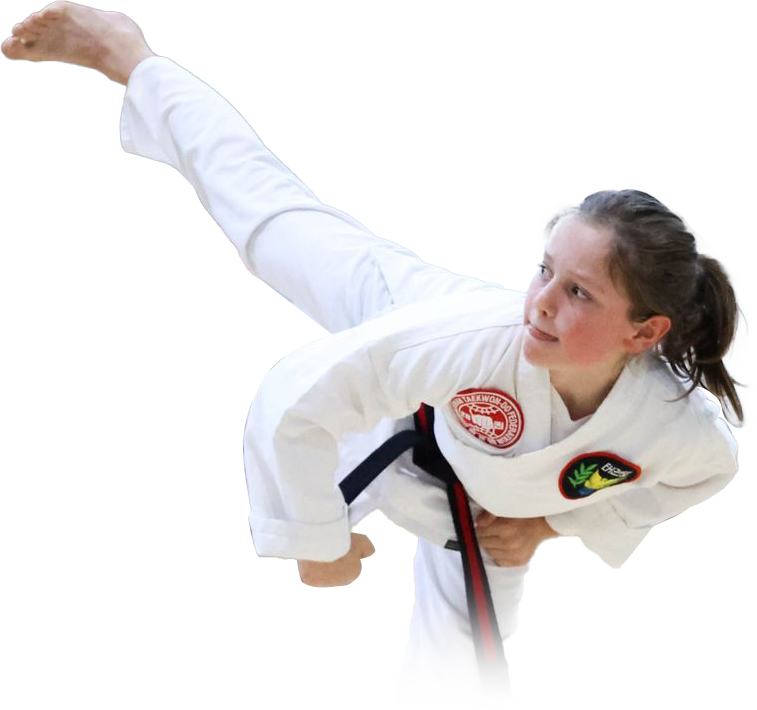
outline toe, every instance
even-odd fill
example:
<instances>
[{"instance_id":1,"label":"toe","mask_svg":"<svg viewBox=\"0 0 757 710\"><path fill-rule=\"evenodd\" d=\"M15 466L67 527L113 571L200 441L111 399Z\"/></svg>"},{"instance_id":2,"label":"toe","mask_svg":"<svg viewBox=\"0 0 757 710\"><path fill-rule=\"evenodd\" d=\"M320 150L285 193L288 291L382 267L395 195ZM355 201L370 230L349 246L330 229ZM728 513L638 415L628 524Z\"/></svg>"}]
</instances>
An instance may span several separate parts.
<instances>
[{"instance_id":1,"label":"toe","mask_svg":"<svg viewBox=\"0 0 757 710\"><path fill-rule=\"evenodd\" d=\"M11 37L4 40L0 46L0 49L6 57L13 59L22 57L26 49L17 37Z\"/></svg>"},{"instance_id":2,"label":"toe","mask_svg":"<svg viewBox=\"0 0 757 710\"><path fill-rule=\"evenodd\" d=\"M28 31L39 32L48 24L44 15L40 12L34 12L21 23Z\"/></svg>"},{"instance_id":3,"label":"toe","mask_svg":"<svg viewBox=\"0 0 757 710\"><path fill-rule=\"evenodd\" d=\"M46 23L49 21L59 19L63 16L63 7L66 3L53 3L37 13L35 13L39 21Z\"/></svg>"}]
</instances>

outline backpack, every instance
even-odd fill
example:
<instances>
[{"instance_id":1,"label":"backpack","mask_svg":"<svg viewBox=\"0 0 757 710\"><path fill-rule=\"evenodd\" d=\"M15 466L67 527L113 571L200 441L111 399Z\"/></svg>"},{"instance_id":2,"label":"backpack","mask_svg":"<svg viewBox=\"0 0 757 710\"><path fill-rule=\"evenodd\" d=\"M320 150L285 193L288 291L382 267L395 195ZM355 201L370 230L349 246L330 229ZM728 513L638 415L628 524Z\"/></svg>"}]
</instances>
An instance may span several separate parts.
<instances>
[{"instance_id":1,"label":"backpack","mask_svg":"<svg viewBox=\"0 0 757 710\"><path fill-rule=\"evenodd\" d=\"M92 394L89 376L79 340L71 331L56 323L26 314L16 308L0 316L0 507L59 508L69 504L79 493L91 465L91 450L87 415Z\"/></svg>"}]
</instances>

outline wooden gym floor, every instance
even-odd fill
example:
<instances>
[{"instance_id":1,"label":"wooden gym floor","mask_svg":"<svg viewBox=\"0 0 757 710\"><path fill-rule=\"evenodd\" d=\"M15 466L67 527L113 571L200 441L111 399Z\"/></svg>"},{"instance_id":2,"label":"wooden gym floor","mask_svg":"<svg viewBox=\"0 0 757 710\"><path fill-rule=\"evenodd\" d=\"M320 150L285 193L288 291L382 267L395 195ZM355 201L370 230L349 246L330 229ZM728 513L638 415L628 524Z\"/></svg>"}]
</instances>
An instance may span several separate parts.
<instances>
[{"instance_id":1,"label":"wooden gym floor","mask_svg":"<svg viewBox=\"0 0 757 710\"><path fill-rule=\"evenodd\" d=\"M19 576L0 592L0 710L377 710L390 704L392 685L405 642L413 597L411 575L412 539L376 514L362 525L378 548L362 579L348 590L345 601L353 626L347 631L318 631L291 621L278 665L270 665L256 647L268 589L246 589L244 616L231 631L194 631L187 626L187 613L200 600L200 592L153 582L142 567L137 548L136 504L88 504L54 511L0 510L0 532L15 541L22 561ZM724 508L740 522L741 535L723 540L696 533L659 528L625 568L614 572L574 540L549 541L537 553L527 578L513 663L519 710L728 710L757 707L757 452L741 454L741 472L723 495Z\"/></svg>"}]
</instances>

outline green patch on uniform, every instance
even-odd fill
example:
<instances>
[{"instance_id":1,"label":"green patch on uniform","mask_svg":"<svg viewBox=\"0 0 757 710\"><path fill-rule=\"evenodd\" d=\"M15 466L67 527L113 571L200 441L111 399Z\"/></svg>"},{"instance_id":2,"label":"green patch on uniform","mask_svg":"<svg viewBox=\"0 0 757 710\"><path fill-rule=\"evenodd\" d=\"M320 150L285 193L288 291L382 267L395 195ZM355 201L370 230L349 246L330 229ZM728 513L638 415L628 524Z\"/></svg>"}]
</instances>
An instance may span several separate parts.
<instances>
[{"instance_id":1,"label":"green patch on uniform","mask_svg":"<svg viewBox=\"0 0 757 710\"><path fill-rule=\"evenodd\" d=\"M608 487L636 480L641 474L640 467L613 454L605 452L593 452L580 455L571 460L563 469L560 476L559 487L564 497L574 500L584 498Z\"/></svg>"},{"instance_id":2,"label":"green patch on uniform","mask_svg":"<svg viewBox=\"0 0 757 710\"><path fill-rule=\"evenodd\" d=\"M684 22L688 25L694 25L698 22L702 21L707 13L707 0L668 0L668 6L671 15L682 22Z\"/></svg>"},{"instance_id":3,"label":"green patch on uniform","mask_svg":"<svg viewBox=\"0 0 757 710\"><path fill-rule=\"evenodd\" d=\"M289 344L283 340L278 340L263 346L260 350L257 361L255 364L255 373L258 377L262 377L285 355L289 352Z\"/></svg>"}]
</instances>

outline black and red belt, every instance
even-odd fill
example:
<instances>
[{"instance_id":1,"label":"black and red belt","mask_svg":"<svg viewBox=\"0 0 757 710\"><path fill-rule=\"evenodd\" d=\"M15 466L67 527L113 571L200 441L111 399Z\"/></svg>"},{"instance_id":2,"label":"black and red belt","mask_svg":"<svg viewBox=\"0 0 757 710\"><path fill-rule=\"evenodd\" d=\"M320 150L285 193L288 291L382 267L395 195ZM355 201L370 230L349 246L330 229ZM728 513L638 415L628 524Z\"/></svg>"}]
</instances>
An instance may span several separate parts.
<instances>
[{"instance_id":1,"label":"black and red belt","mask_svg":"<svg viewBox=\"0 0 757 710\"><path fill-rule=\"evenodd\" d=\"M611 177L633 152L645 150L654 146L663 146L675 151L695 170L703 177L719 187L728 179L728 175L708 161L690 147L694 145L707 145L710 141L710 130L705 126L696 126L689 128L665 128L655 123L647 123L637 128L618 128L594 126L583 128L568 126L569 141L574 145L610 145L618 148L584 187L585 193L595 189Z\"/></svg>"},{"instance_id":2,"label":"black and red belt","mask_svg":"<svg viewBox=\"0 0 757 710\"><path fill-rule=\"evenodd\" d=\"M413 463L446 484L448 499L458 541L449 541L445 547L461 551L470 622L477 659L485 683L497 684L507 672L503 648L488 581L479 547L467 494L452 468L440 451L433 432L434 408L422 402L420 409L414 414L415 429L402 431L394 435L375 450L338 484L348 505L390 464L406 450L413 446Z\"/></svg>"}]
</instances>

